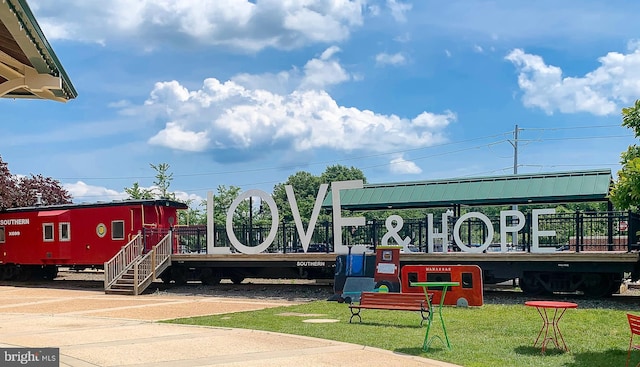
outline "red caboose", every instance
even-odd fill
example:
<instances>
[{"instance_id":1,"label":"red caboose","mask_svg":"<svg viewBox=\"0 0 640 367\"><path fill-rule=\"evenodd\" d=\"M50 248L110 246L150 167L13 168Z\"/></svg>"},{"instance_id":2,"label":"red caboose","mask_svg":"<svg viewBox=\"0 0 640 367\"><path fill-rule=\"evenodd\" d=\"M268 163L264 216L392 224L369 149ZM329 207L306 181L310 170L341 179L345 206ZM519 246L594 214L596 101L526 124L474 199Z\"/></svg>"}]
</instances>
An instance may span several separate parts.
<instances>
[{"instance_id":1,"label":"red caboose","mask_svg":"<svg viewBox=\"0 0 640 367\"><path fill-rule=\"evenodd\" d=\"M145 229L166 230L178 224L178 210L188 208L185 204L169 200L128 200L104 203L84 204L71 204L7 209L0 213L0 278L5 279L28 279L31 275L54 278L57 273L57 266L92 267L100 268L137 234ZM147 249L153 246L160 235L146 237L145 245Z\"/></svg>"}]
</instances>

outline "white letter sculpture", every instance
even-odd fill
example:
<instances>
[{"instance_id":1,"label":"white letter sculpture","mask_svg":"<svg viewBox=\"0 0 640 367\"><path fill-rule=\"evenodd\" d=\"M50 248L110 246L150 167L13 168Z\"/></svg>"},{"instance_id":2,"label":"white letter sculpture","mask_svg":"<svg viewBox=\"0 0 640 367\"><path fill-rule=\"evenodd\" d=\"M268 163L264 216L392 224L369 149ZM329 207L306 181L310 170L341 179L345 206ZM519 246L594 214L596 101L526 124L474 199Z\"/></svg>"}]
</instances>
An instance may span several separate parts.
<instances>
[{"instance_id":1,"label":"white letter sculpture","mask_svg":"<svg viewBox=\"0 0 640 367\"><path fill-rule=\"evenodd\" d=\"M381 245L387 246L390 238L393 238L398 245L402 246L405 252L411 252L408 246L411 241L411 238L407 236L403 240L398 233L403 227L404 223L403 218L398 215L392 215L387 218L385 222L385 226L388 232L384 235L381 241ZM396 223L394 226L394 222Z\"/></svg>"},{"instance_id":2,"label":"white letter sculpture","mask_svg":"<svg viewBox=\"0 0 640 367\"><path fill-rule=\"evenodd\" d=\"M463 215L456 221L453 232L456 243L461 249L462 251L474 253L480 253L487 249L491 244L494 234L494 230L493 226L491 222L487 216L481 213L477 212L470 212ZM462 224L465 220L473 217L477 218L483 221L487 228L487 236L485 240L484 244L478 247L469 247L464 244L460 237L459 231Z\"/></svg>"},{"instance_id":3,"label":"white letter sculpture","mask_svg":"<svg viewBox=\"0 0 640 367\"><path fill-rule=\"evenodd\" d=\"M349 252L348 246L344 245L342 242L342 227L351 226L365 226L365 217L341 217L340 190L347 189L355 189L363 187L363 180L354 180L350 181L339 181L331 183L332 191L332 206L334 226L334 251L339 254L344 254Z\"/></svg>"},{"instance_id":4,"label":"white letter sculpture","mask_svg":"<svg viewBox=\"0 0 640 367\"><path fill-rule=\"evenodd\" d=\"M448 251L448 218L450 214L446 213L442 213L442 231L438 233L434 227L434 219L433 214L429 213L427 217L428 218L427 239L428 253L435 253L434 246L434 239L441 239L443 244L441 251L443 253Z\"/></svg>"},{"instance_id":5,"label":"white letter sculpture","mask_svg":"<svg viewBox=\"0 0 640 367\"><path fill-rule=\"evenodd\" d=\"M517 235L520 230L524 228L525 222L525 218L523 213L519 211L515 210L500 211L500 228L501 248L501 252L508 252L507 243L507 233L512 233L513 240L513 244L517 244ZM507 216L516 217L518 220L518 224L514 226L507 225Z\"/></svg>"},{"instance_id":6,"label":"white letter sculpture","mask_svg":"<svg viewBox=\"0 0 640 367\"><path fill-rule=\"evenodd\" d=\"M316 199L307 230L306 232L305 232L300 215L295 194L291 185L286 185L285 189L292 213L304 252L306 253L312 237L322 204L328 188L328 184L321 184Z\"/></svg>"},{"instance_id":7,"label":"white letter sculpture","mask_svg":"<svg viewBox=\"0 0 640 367\"><path fill-rule=\"evenodd\" d=\"M279 215L276 204L272 197L267 193L261 190L253 189L255 190L248 190L237 197L232 203L227 213L226 224L226 231L232 245L239 251L246 254L257 254L266 250L273 242L277 234ZM255 196L259 197L268 204L272 217L272 224L269 234L264 242L254 247L247 246L241 243L237 238L233 230L233 215L237 207L241 201L249 197L255 197Z\"/></svg>"},{"instance_id":8,"label":"white letter sculpture","mask_svg":"<svg viewBox=\"0 0 640 367\"><path fill-rule=\"evenodd\" d=\"M556 236L556 230L539 230L539 216L547 214L555 214L555 209L552 208L548 209L532 209L532 238L531 253L544 253L555 252L555 247L547 248L540 248L539 243L539 236Z\"/></svg>"}]
</instances>

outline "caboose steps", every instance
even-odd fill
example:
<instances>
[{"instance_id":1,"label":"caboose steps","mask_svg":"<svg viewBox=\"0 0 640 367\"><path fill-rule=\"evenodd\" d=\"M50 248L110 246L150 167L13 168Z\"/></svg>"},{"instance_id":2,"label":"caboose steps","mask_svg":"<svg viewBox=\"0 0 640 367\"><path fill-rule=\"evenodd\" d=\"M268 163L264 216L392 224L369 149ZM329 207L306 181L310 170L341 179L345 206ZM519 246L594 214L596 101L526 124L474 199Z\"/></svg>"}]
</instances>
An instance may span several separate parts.
<instances>
[{"instance_id":1,"label":"caboose steps","mask_svg":"<svg viewBox=\"0 0 640 367\"><path fill-rule=\"evenodd\" d=\"M105 294L116 295L133 295L133 291L125 289L109 289L111 290L105 291Z\"/></svg>"},{"instance_id":2,"label":"caboose steps","mask_svg":"<svg viewBox=\"0 0 640 367\"><path fill-rule=\"evenodd\" d=\"M140 235L136 236L130 243L123 247L120 252L109 261L105 263L105 294L137 295L142 293L161 273L171 265L172 231L168 231L170 232L163 238L148 252L144 253L144 244Z\"/></svg>"},{"instance_id":3,"label":"caboose steps","mask_svg":"<svg viewBox=\"0 0 640 367\"><path fill-rule=\"evenodd\" d=\"M105 294L133 295L135 294L134 284L135 270L132 266L118 278L115 281L109 288L105 289Z\"/></svg>"}]
</instances>

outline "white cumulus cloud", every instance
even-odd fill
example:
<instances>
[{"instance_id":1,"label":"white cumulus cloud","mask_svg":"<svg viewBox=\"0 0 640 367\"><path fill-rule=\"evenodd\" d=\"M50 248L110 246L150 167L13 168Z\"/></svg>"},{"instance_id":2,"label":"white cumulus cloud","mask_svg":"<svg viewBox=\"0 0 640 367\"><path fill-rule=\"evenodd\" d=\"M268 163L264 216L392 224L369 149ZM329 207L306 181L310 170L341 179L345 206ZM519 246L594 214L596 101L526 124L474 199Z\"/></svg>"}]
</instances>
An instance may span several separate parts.
<instances>
[{"instance_id":1,"label":"white cumulus cloud","mask_svg":"<svg viewBox=\"0 0 640 367\"><path fill-rule=\"evenodd\" d=\"M62 187L71 194L74 202L78 203L85 202L95 202L98 200L102 201L125 200L128 198L128 194L124 191L121 192L101 186L89 185L82 181L78 181L74 183L64 183ZM191 203L191 207L196 208L201 204L204 198L196 194L184 192L185 191L173 191L172 194L174 194L177 200L185 202L189 201ZM141 185L140 190L149 190L155 197L159 197L160 191L157 186L143 187Z\"/></svg>"},{"instance_id":2,"label":"white cumulus cloud","mask_svg":"<svg viewBox=\"0 0 640 367\"><path fill-rule=\"evenodd\" d=\"M405 63L406 62L406 58L401 53L391 54L383 53L379 53L381 54L376 55L376 63L379 65L401 65Z\"/></svg>"},{"instance_id":3,"label":"white cumulus cloud","mask_svg":"<svg viewBox=\"0 0 640 367\"><path fill-rule=\"evenodd\" d=\"M387 0L387 6L391 11L391 13L394 19L399 22L406 22L406 13L412 9L412 4L400 1L394 0Z\"/></svg>"},{"instance_id":4,"label":"white cumulus cloud","mask_svg":"<svg viewBox=\"0 0 640 367\"><path fill-rule=\"evenodd\" d=\"M78 181L74 183L67 183L63 184L63 188L71 194L74 202L95 202L97 197L103 200L120 200L124 199L128 196L124 191L120 192L100 186L89 185L82 181Z\"/></svg>"},{"instance_id":5,"label":"white cumulus cloud","mask_svg":"<svg viewBox=\"0 0 640 367\"><path fill-rule=\"evenodd\" d=\"M381 152L396 150L398 146L407 147L423 147L447 141L443 132L449 124L456 120L456 114L450 111L442 113L423 112L412 118L381 114L352 107L339 105L323 87L345 81L352 78L334 58L340 49L330 47L317 58L308 62L304 68L267 75L256 75L244 74L223 82L215 78L207 78L199 89L191 90L177 81L160 82L155 85L144 105L126 108L144 118L152 118L156 121L165 121L164 126L149 139L149 143L177 150L202 152L211 151L218 160L225 161L240 155L234 153L255 151L278 150L285 152L301 152L321 148L343 151L363 150Z\"/></svg>"},{"instance_id":6,"label":"white cumulus cloud","mask_svg":"<svg viewBox=\"0 0 640 367\"><path fill-rule=\"evenodd\" d=\"M319 0L293 1L265 0L261 1L237 0L214 1L172 0L114 0L97 3L84 0L66 0L64 6L48 0L32 0L30 4L44 32L49 39L62 39L103 44L115 43L124 38L130 41L136 41L146 49L151 50L161 44L172 43L179 45L187 43L228 46L243 50L256 51L269 47L289 49L319 42L330 43L347 39L352 31L363 24L367 5L367 0L352 0L330 1ZM407 7L398 3L389 7L395 17L400 17Z\"/></svg>"},{"instance_id":7,"label":"white cumulus cloud","mask_svg":"<svg viewBox=\"0 0 640 367\"><path fill-rule=\"evenodd\" d=\"M349 80L350 76L347 72L333 56L341 50L337 47L333 46L323 52L320 58L316 58L308 61L304 67L304 74L300 87L303 89L322 89L328 86L341 83Z\"/></svg>"},{"instance_id":8,"label":"white cumulus cloud","mask_svg":"<svg viewBox=\"0 0 640 367\"><path fill-rule=\"evenodd\" d=\"M629 43L630 49L629 53L610 52L598 59L600 66L581 77L564 76L561 68L557 66L547 65L541 56L526 53L520 49L514 49L505 58L516 66L518 73L518 84L523 93L522 99L525 106L540 108L550 115L556 111L567 113L587 112L596 115L606 115L619 113L621 107L630 103L640 94L640 49L638 43Z\"/></svg>"},{"instance_id":9,"label":"white cumulus cloud","mask_svg":"<svg viewBox=\"0 0 640 367\"><path fill-rule=\"evenodd\" d=\"M209 141L204 131L198 132L184 130L180 124L175 122L168 122L165 128L149 139L149 144L162 145L176 150L195 151L201 151L205 149Z\"/></svg>"},{"instance_id":10,"label":"white cumulus cloud","mask_svg":"<svg viewBox=\"0 0 640 367\"><path fill-rule=\"evenodd\" d=\"M395 158L390 161L390 172L396 174L417 174L422 173L422 169L415 164L414 162L405 160L406 159L401 155Z\"/></svg>"}]
</instances>

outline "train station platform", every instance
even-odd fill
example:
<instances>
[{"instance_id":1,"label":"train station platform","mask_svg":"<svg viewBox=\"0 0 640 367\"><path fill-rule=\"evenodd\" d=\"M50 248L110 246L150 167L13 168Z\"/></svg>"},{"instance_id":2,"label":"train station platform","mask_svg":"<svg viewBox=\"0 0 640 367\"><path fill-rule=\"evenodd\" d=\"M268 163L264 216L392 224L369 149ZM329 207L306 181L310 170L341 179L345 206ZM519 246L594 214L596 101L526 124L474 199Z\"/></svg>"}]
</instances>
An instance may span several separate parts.
<instances>
[{"instance_id":1,"label":"train station platform","mask_svg":"<svg viewBox=\"0 0 640 367\"><path fill-rule=\"evenodd\" d=\"M97 290L78 290L19 287L2 285L0 289L0 348L26 347L31 348L60 348L60 366L78 367L99 366L242 366L326 366L347 365L351 367L397 366L402 367L457 367L452 364L365 346L308 337L243 329L193 326L162 323L157 321L166 319L253 310L290 304L286 302L216 297L149 294L134 297L107 295Z\"/></svg>"}]
</instances>

